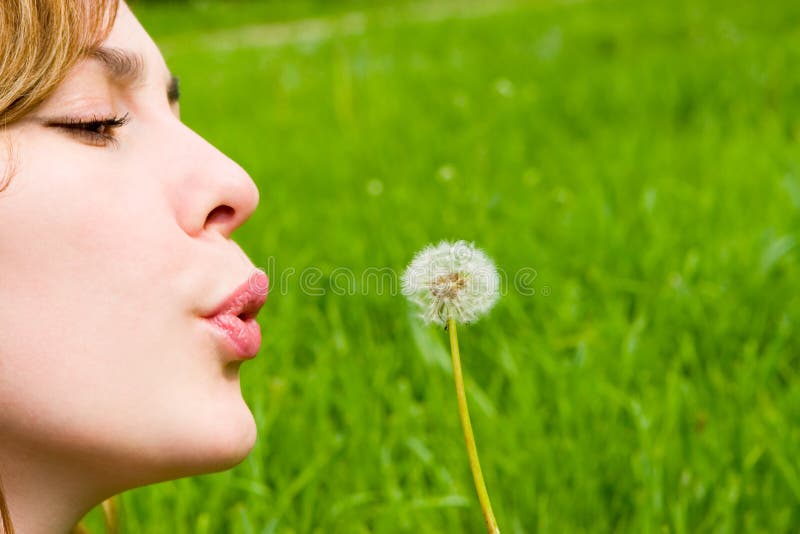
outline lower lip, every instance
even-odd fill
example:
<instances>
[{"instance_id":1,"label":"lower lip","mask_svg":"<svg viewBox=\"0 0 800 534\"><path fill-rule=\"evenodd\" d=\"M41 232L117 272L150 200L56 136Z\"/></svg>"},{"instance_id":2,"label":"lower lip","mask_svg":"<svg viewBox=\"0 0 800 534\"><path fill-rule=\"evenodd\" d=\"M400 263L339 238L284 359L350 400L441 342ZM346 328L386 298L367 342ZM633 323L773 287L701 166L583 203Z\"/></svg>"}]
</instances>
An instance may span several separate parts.
<instances>
[{"instance_id":1,"label":"lower lip","mask_svg":"<svg viewBox=\"0 0 800 534\"><path fill-rule=\"evenodd\" d=\"M221 337L228 351L232 352L238 359L250 359L255 357L259 351L262 339L260 326L254 318L243 320L236 316L224 314L205 319Z\"/></svg>"}]
</instances>

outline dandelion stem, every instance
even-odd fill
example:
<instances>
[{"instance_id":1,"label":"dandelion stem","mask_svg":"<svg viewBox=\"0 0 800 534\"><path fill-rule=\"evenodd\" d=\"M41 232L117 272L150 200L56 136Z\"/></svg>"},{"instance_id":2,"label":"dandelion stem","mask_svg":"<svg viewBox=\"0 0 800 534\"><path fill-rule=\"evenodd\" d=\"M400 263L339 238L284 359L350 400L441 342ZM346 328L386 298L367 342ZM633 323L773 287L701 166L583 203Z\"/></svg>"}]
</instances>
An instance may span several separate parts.
<instances>
[{"instance_id":1,"label":"dandelion stem","mask_svg":"<svg viewBox=\"0 0 800 534\"><path fill-rule=\"evenodd\" d=\"M481 469L469 415L461 367L456 325L454 318L449 318L447 324L450 339L453 370L457 396L459 412L471 469L478 497L488 529L489 534L499 534L500 532L492 510L488 492L485 485Z\"/></svg>"}]
</instances>

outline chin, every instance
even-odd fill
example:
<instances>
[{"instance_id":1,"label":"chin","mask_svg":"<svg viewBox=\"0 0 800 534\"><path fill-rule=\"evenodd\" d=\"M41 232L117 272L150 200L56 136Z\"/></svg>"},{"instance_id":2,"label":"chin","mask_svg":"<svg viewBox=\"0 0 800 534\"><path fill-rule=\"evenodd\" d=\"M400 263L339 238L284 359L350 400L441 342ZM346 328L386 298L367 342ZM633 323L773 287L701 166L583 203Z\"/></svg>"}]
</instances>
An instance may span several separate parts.
<instances>
[{"instance_id":1,"label":"chin","mask_svg":"<svg viewBox=\"0 0 800 534\"><path fill-rule=\"evenodd\" d=\"M209 473L229 469L241 463L250 453L255 446L257 435L257 427L252 413L244 402L240 400L240 408L235 411L230 411L200 431L201 436L186 446L186 457L193 469L193 474Z\"/></svg>"},{"instance_id":2,"label":"chin","mask_svg":"<svg viewBox=\"0 0 800 534\"><path fill-rule=\"evenodd\" d=\"M169 435L163 435L149 444L146 455L147 459L142 458L142 472L149 472L151 477L144 483L155 483L174 479L223 471L234 467L246 459L255 446L257 435L257 428L252 412L240 397L237 404L225 406L225 410L208 410L198 407L193 414L186 414L182 421L174 421ZM191 424L187 424L190 416Z\"/></svg>"},{"instance_id":3,"label":"chin","mask_svg":"<svg viewBox=\"0 0 800 534\"><path fill-rule=\"evenodd\" d=\"M217 471L232 468L245 460L255 446L257 435L257 427L253 416L249 409L245 409L238 419L232 420L226 425L219 429L219 433L209 440L207 452L207 468L212 471Z\"/></svg>"}]
</instances>

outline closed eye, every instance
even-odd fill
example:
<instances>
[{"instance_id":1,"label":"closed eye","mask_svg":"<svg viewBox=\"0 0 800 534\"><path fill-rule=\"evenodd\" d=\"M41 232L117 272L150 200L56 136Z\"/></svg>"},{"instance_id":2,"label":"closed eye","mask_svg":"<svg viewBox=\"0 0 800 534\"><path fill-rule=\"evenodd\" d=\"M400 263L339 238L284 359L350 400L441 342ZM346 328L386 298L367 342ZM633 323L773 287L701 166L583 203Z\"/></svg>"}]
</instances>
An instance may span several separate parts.
<instances>
[{"instance_id":1,"label":"closed eye","mask_svg":"<svg viewBox=\"0 0 800 534\"><path fill-rule=\"evenodd\" d=\"M173 104L178 103L180 97L179 80L176 76L171 76L170 81L167 88L167 96L169 104Z\"/></svg>"},{"instance_id":2,"label":"closed eye","mask_svg":"<svg viewBox=\"0 0 800 534\"><path fill-rule=\"evenodd\" d=\"M130 121L128 113L121 117L115 116L106 118L92 117L88 119L80 118L68 118L55 120L46 122L46 126L61 129L81 140L95 146L106 146L117 143L115 130L123 126Z\"/></svg>"}]
</instances>

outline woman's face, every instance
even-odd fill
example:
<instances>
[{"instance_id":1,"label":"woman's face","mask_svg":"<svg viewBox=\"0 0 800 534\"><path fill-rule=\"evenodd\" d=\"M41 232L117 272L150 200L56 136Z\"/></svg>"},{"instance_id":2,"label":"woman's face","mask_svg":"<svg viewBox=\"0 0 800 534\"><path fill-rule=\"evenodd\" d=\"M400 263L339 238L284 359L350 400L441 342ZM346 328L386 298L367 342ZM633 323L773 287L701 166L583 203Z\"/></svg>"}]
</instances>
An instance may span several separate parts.
<instances>
[{"instance_id":1,"label":"woman's face","mask_svg":"<svg viewBox=\"0 0 800 534\"><path fill-rule=\"evenodd\" d=\"M180 122L170 73L158 49L123 3L103 50L79 63L46 102L0 137L0 168L14 171L9 187L0 197L0 427L3 435L0 457L14 447L32 458L62 459L82 468L86 476L112 469L123 486L229 468L242 460L254 446L257 427L241 395L238 372L241 361L203 317L254 274L254 266L229 235L251 215L258 202L258 191L247 173Z\"/></svg>"}]
</instances>

